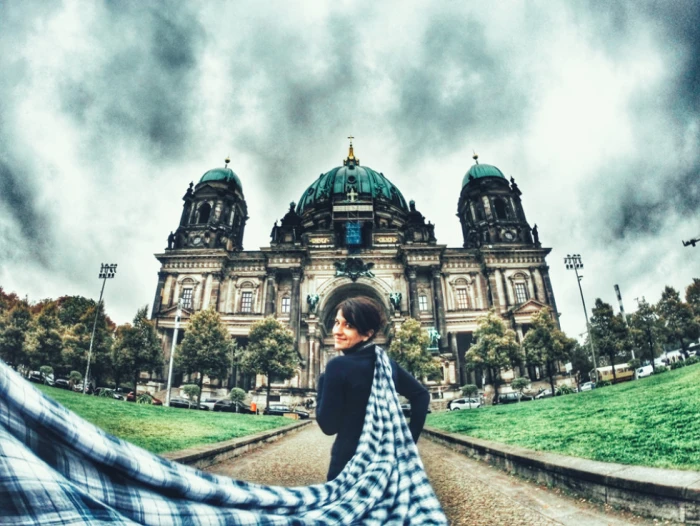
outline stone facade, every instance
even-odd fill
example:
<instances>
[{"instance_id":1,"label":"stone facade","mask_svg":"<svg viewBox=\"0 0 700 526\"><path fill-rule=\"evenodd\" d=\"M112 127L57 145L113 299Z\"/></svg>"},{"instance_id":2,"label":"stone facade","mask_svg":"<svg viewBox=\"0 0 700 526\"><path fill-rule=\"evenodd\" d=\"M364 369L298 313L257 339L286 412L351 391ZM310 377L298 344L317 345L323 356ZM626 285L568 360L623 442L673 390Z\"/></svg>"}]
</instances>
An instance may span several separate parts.
<instances>
[{"instance_id":1,"label":"stone facade","mask_svg":"<svg viewBox=\"0 0 700 526\"><path fill-rule=\"evenodd\" d=\"M388 346L393 332L409 317L417 318L426 329L438 334L433 347L443 364L442 374L427 383L435 397L450 396L462 384L489 382L479 371L468 371L463 360L479 318L494 307L522 339L533 313L546 306L557 312L545 258L551 249L541 247L537 230L528 225L515 181L508 182L497 168L476 163L465 175L457 212L464 236L464 247L449 247L437 243L434 228L385 176L359 164L351 147L343 165L320 176L272 229L270 245L256 251L242 250L247 208L240 179L228 168L211 170L186 191L179 228L168 237L168 249L156 255L161 264L152 314L162 338L166 364L169 357L178 299L184 304L180 340L192 313L214 305L231 335L245 345L251 323L272 315L289 326L295 336L301 364L294 379L272 385L274 394L284 398L313 396L318 376L334 353L331 330L338 302L353 295L371 296L383 306L389 321L386 332L377 336L377 342ZM231 376L221 387L261 388L265 378L249 378L232 369ZM528 375L535 380L540 372L532 367Z\"/></svg>"}]
</instances>

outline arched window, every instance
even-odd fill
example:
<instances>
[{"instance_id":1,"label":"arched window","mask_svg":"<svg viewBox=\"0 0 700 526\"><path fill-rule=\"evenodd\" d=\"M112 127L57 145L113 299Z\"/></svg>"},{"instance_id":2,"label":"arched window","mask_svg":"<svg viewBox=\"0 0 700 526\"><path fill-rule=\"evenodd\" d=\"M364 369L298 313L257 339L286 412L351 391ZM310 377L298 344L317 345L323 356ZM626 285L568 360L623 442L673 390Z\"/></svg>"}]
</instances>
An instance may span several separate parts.
<instances>
[{"instance_id":1,"label":"arched window","mask_svg":"<svg viewBox=\"0 0 700 526\"><path fill-rule=\"evenodd\" d=\"M204 224L208 223L210 217L211 211L211 207L209 203L205 203L200 206L198 211L199 215L198 224Z\"/></svg>"},{"instance_id":2,"label":"arched window","mask_svg":"<svg viewBox=\"0 0 700 526\"><path fill-rule=\"evenodd\" d=\"M496 198L494 201L495 214L497 219L508 219L507 206L504 200L500 198Z\"/></svg>"},{"instance_id":3,"label":"arched window","mask_svg":"<svg viewBox=\"0 0 700 526\"><path fill-rule=\"evenodd\" d=\"M454 283L454 290L457 310L467 310L469 307L468 286L467 281L463 278L458 278Z\"/></svg>"}]
</instances>

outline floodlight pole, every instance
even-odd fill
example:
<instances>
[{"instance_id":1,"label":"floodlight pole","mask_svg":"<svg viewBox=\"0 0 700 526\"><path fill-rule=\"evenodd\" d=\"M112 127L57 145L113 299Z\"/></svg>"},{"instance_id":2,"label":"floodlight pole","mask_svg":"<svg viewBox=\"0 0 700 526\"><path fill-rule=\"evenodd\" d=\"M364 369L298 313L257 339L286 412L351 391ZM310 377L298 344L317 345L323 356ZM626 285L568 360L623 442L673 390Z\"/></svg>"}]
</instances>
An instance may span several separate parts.
<instances>
[{"instance_id":1,"label":"floodlight pole","mask_svg":"<svg viewBox=\"0 0 700 526\"><path fill-rule=\"evenodd\" d=\"M166 406L170 405L172 383L172 379L174 360L174 356L177 343L177 338L182 310L182 299L178 300L175 320L175 324L169 362L168 379L166 397Z\"/></svg>"},{"instance_id":2,"label":"floodlight pole","mask_svg":"<svg viewBox=\"0 0 700 526\"><path fill-rule=\"evenodd\" d=\"M86 394L89 380L89 375L92 351L96 329L96 325L106 283L107 278L108 279L114 278L116 273L117 264L106 264L102 263L99 278L103 279L99 300L96 306L94 319L88 355L86 371L83 381L83 394Z\"/></svg>"},{"instance_id":3,"label":"floodlight pole","mask_svg":"<svg viewBox=\"0 0 700 526\"><path fill-rule=\"evenodd\" d=\"M581 285L581 280L583 277L578 274L578 269L583 267L583 265L580 254L568 255L564 260L567 269L573 269L577 278L577 282L579 289L585 316L590 349L596 377L596 383L598 378L597 368L594 345L593 344L593 335L591 329Z\"/></svg>"}]
</instances>

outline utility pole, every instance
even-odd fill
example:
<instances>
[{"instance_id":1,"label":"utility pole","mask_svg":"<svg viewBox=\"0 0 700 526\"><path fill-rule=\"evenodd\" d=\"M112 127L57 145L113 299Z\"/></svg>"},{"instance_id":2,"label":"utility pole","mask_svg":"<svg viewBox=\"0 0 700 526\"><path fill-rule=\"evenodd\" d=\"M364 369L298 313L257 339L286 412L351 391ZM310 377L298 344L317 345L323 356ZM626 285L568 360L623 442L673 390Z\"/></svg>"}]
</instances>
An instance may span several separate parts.
<instances>
[{"instance_id":1,"label":"utility pole","mask_svg":"<svg viewBox=\"0 0 700 526\"><path fill-rule=\"evenodd\" d=\"M166 402L166 406L170 405L172 383L172 379L174 360L174 356L177 343L177 339L178 333L182 310L182 299L178 300L175 320L175 324L169 362L168 379L167 383Z\"/></svg>"},{"instance_id":2,"label":"utility pole","mask_svg":"<svg viewBox=\"0 0 700 526\"><path fill-rule=\"evenodd\" d=\"M623 305L622 300L621 294L619 286L615 283L614 288L618 301L621 316L626 326L629 327ZM634 349L631 350L632 359L635 359Z\"/></svg>"},{"instance_id":3,"label":"utility pole","mask_svg":"<svg viewBox=\"0 0 700 526\"><path fill-rule=\"evenodd\" d=\"M593 336L590 325L585 302L582 290L581 283L583 276L579 275L578 270L579 268L583 268L583 265L580 254L569 255L568 253L564 260L566 268L570 270L573 269L575 272L582 302L588 332L590 349L596 377L595 379L596 383L598 379L595 351L593 341Z\"/></svg>"},{"instance_id":4,"label":"utility pole","mask_svg":"<svg viewBox=\"0 0 700 526\"><path fill-rule=\"evenodd\" d=\"M108 279L114 278L116 273L117 264L106 264L102 263L99 278L103 280L99 300L96 306L92 331L89 348L86 371L83 381L83 394L86 394L89 381L89 375L92 351L96 329L96 325L104 291L107 278Z\"/></svg>"}]
</instances>

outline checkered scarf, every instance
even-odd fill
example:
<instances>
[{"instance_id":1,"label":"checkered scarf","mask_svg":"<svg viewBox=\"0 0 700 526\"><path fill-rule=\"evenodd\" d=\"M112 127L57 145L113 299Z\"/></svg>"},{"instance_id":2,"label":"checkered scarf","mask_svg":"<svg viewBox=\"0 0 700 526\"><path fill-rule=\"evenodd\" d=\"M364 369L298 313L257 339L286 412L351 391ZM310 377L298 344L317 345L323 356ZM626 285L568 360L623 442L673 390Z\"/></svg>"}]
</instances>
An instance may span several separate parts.
<instances>
[{"instance_id":1,"label":"checkered scarf","mask_svg":"<svg viewBox=\"0 0 700 526\"><path fill-rule=\"evenodd\" d=\"M392 379L390 362L384 351L377 347L373 385L360 441L355 455L336 479L324 484L294 488L266 486L239 481L203 472L162 458L108 434L46 397L0 361L0 523L14 525L121 524L175 525L290 525L363 524L367 525L448 524L429 483L401 410Z\"/></svg>"}]
</instances>

